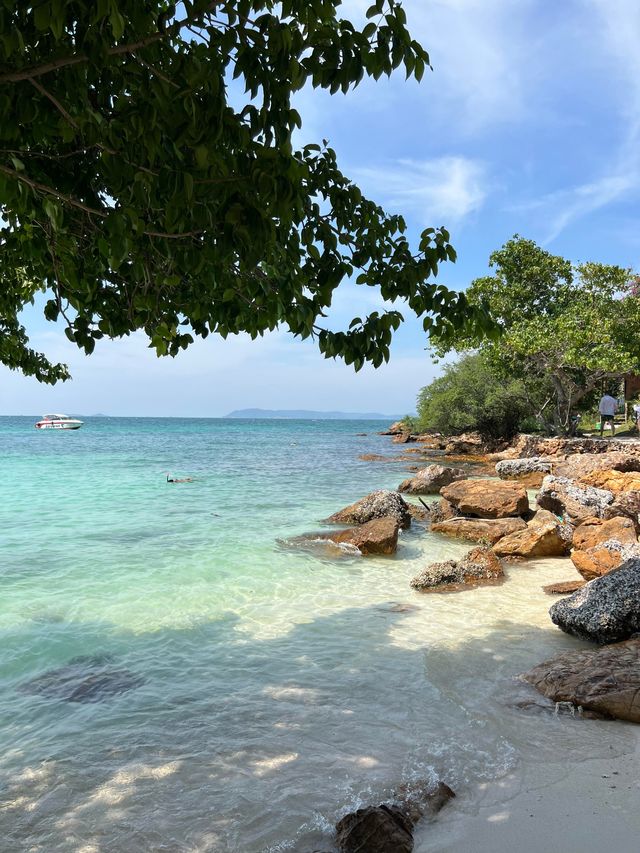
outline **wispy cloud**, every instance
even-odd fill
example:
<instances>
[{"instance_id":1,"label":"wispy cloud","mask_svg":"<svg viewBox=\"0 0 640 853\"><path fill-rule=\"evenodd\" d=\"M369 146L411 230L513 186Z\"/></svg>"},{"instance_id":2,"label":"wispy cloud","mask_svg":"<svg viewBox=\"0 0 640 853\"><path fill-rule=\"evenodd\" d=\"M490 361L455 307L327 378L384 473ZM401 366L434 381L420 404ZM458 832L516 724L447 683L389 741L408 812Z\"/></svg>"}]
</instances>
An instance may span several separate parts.
<instances>
[{"instance_id":1,"label":"wispy cloud","mask_svg":"<svg viewBox=\"0 0 640 853\"><path fill-rule=\"evenodd\" d=\"M444 222L458 224L465 218L481 208L489 192L489 184L484 163L459 156L447 156L423 161L404 159L373 167L361 167L350 171L367 192L380 201L391 211L409 211L426 222Z\"/></svg>"}]
</instances>

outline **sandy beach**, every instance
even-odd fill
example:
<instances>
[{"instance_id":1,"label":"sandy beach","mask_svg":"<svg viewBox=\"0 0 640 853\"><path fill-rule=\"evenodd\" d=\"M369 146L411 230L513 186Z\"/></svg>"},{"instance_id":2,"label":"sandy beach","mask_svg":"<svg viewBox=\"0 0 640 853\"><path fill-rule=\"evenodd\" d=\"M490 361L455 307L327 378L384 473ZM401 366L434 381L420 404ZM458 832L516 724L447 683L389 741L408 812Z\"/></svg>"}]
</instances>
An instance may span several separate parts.
<instances>
[{"instance_id":1,"label":"sandy beach","mask_svg":"<svg viewBox=\"0 0 640 853\"><path fill-rule=\"evenodd\" d=\"M612 848L618 853L635 853L639 848L640 828L640 780L638 770L640 766L640 731L631 724L602 721L602 736L605 743L612 727L627 729L630 749L620 756L611 745L612 758L592 758L576 756L575 762L550 763L522 766L499 782L477 786L471 798L461 796L441 812L437 821L417 827L415 853L511 853L515 850L526 853L598 853ZM469 799L480 804L476 812L467 811Z\"/></svg>"}]
</instances>

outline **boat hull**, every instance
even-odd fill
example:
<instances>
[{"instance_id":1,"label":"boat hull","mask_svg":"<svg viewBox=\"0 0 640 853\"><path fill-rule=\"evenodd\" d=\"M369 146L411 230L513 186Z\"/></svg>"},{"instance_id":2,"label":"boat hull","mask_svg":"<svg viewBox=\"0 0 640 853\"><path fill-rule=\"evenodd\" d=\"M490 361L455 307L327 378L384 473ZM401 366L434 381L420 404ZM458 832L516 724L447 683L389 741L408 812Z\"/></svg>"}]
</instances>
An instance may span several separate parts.
<instances>
[{"instance_id":1,"label":"boat hull","mask_svg":"<svg viewBox=\"0 0 640 853\"><path fill-rule=\"evenodd\" d=\"M41 430L77 430L82 426L82 422L78 421L62 422L48 421L50 422L39 422L35 424L35 428Z\"/></svg>"}]
</instances>

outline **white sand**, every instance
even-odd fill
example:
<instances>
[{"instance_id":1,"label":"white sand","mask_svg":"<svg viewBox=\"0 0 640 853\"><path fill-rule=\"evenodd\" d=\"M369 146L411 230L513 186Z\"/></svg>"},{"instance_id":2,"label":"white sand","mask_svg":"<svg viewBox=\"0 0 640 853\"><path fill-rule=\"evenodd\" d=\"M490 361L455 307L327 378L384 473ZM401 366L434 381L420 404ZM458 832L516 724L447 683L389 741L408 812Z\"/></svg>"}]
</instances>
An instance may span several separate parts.
<instances>
[{"instance_id":1,"label":"white sand","mask_svg":"<svg viewBox=\"0 0 640 853\"><path fill-rule=\"evenodd\" d=\"M602 737L606 743L608 726L625 726L631 735L631 749L622 755L603 758L578 760L569 764L545 763L525 765L502 780L469 792L469 799L481 803L474 814L465 811L465 792L445 808L434 823L417 827L415 853L542 853L638 853L640 849L640 727L602 721Z\"/></svg>"}]
</instances>

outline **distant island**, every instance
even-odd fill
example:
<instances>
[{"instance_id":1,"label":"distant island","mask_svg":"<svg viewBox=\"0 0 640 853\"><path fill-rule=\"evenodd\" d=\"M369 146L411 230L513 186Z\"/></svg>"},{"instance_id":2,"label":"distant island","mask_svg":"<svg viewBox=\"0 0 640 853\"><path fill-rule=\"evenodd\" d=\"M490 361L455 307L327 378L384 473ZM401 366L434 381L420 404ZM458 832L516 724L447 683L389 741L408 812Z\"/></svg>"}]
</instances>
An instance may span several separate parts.
<instances>
[{"instance_id":1,"label":"distant island","mask_svg":"<svg viewBox=\"0 0 640 853\"><path fill-rule=\"evenodd\" d=\"M228 418L257 419L314 419L337 420L399 420L402 416L368 412L364 413L358 413L335 411L328 412L304 410L270 410L251 408L252 409L235 410L223 417Z\"/></svg>"}]
</instances>

